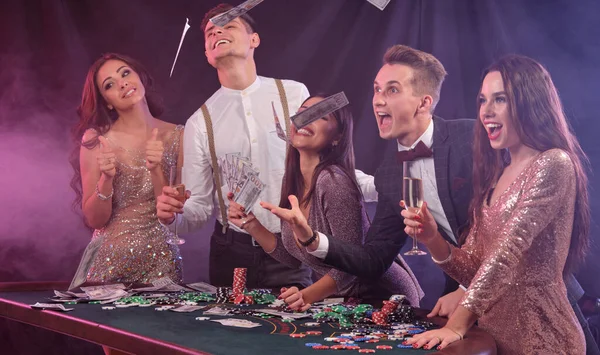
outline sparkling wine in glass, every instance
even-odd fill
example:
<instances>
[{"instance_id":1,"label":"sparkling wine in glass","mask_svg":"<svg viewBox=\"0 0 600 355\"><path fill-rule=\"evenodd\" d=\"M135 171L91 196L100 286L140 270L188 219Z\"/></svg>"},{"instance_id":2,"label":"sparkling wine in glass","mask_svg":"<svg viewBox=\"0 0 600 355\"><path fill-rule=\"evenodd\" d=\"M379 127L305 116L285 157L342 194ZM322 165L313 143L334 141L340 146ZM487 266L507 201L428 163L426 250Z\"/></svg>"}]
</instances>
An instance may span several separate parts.
<instances>
[{"instance_id":1,"label":"sparkling wine in glass","mask_svg":"<svg viewBox=\"0 0 600 355\"><path fill-rule=\"evenodd\" d=\"M411 165L416 163L409 161L405 161L403 164L403 198L405 202L405 208L414 213L419 214L421 208L423 203L423 184L421 178L413 177L411 174ZM419 249L416 231L413 236L413 246L411 250L407 251L404 255L427 255L427 253Z\"/></svg>"},{"instance_id":2,"label":"sparkling wine in glass","mask_svg":"<svg viewBox=\"0 0 600 355\"><path fill-rule=\"evenodd\" d=\"M170 186L177 190L178 194L174 198L185 204L185 185L182 183L180 183L178 177L180 177L177 166L170 166L169 183ZM177 222L175 219L175 229L174 234L167 239L167 244L180 245L185 243L185 239L179 238L177 230Z\"/></svg>"}]
</instances>

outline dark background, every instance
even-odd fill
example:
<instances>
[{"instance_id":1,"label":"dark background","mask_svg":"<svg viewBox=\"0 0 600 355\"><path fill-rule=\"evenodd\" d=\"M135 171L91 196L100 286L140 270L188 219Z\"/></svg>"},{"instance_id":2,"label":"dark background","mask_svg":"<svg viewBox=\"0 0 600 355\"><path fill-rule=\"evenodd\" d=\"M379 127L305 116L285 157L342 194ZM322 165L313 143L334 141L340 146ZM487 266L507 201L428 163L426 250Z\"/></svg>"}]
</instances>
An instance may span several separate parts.
<instances>
[{"instance_id":1,"label":"dark background","mask_svg":"<svg viewBox=\"0 0 600 355\"><path fill-rule=\"evenodd\" d=\"M183 124L219 86L215 70L206 62L200 23L204 12L220 2L211 0L135 0L3 1L0 5L0 220L0 281L49 280L69 280L91 235L71 206L74 195L68 184L73 172L67 160L72 144L69 131L77 120L75 113L87 68L103 52L116 52L130 55L144 63L157 80L167 107L163 120ZM356 122L355 139L357 167L373 174L387 143L379 138L371 107L372 82L380 66L383 53L391 45L401 43L432 53L441 60L449 74L444 85L436 114L448 119L465 117L476 118L475 101L481 71L495 59L506 53L519 53L533 57L547 66L561 95L569 119L591 161L590 190L593 217L592 236L594 243L587 268L580 273L580 279L589 293L600 296L597 274L600 253L598 219L600 194L596 188L599 179L591 171L600 164L598 106L600 87L600 3L596 0L523 0L392 0L383 12L363 0L266 0L252 10L262 42L255 55L259 75L297 80L306 84L311 92L344 90L351 103ZM204 230L186 237L188 243L182 246L186 281L207 280L208 238L212 222ZM409 259L427 293L424 305L430 308L438 297L441 275L427 257ZM192 27L187 33L173 76L168 76L187 16Z\"/></svg>"}]
</instances>

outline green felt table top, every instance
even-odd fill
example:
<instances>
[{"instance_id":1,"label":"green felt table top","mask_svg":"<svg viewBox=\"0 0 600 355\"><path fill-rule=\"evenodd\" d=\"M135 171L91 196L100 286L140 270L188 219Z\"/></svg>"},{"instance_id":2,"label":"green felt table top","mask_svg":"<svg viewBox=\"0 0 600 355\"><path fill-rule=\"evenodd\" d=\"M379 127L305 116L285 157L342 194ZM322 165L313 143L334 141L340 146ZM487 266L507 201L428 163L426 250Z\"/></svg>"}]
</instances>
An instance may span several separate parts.
<instances>
[{"instance_id":1,"label":"green felt table top","mask_svg":"<svg viewBox=\"0 0 600 355\"><path fill-rule=\"evenodd\" d=\"M292 323L285 323L276 317L265 319L259 317L234 315L222 316L209 315L210 319L237 318L247 319L262 325L251 329L225 326L209 320L199 321L194 319L199 316L203 316L201 311L182 313L154 310L158 306L119 308L112 310L103 310L100 304L82 304L65 305L66 308L74 308L75 310L61 314L77 319L89 321L129 332L213 354L270 354L284 351L289 354L301 354L317 351L307 347L305 343L320 343L324 345L333 345L337 343L325 342L323 338L344 333L333 324L326 323L318 327L305 327L303 323L313 321L309 319L298 320ZM0 292L0 299L15 301L24 305L29 305L39 302L44 303L53 295L52 291L34 291L30 292ZM375 349L376 345L392 345L394 349L386 353L405 354L425 354L430 352L424 350L402 349L395 348L399 341L382 341L375 344L360 343L361 348L370 348ZM304 332L308 330L320 330L323 334L319 336L307 336L303 338L292 338L288 334ZM337 350L319 350L320 353L333 353Z\"/></svg>"}]
</instances>

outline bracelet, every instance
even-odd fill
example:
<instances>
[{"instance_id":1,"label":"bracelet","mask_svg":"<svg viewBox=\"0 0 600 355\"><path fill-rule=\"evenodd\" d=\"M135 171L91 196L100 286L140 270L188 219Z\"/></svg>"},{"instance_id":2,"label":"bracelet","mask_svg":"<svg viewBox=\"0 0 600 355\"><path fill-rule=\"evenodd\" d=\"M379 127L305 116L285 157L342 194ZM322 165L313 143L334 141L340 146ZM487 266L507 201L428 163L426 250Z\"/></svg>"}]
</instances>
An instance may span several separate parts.
<instances>
[{"instance_id":1,"label":"bracelet","mask_svg":"<svg viewBox=\"0 0 600 355\"><path fill-rule=\"evenodd\" d=\"M432 255L431 257L432 261L436 264L444 264L452 260L452 254L453 256L452 249L449 243L446 242L447 245L449 250L449 254L448 257L443 260L440 261L435 259Z\"/></svg>"},{"instance_id":2,"label":"bracelet","mask_svg":"<svg viewBox=\"0 0 600 355\"><path fill-rule=\"evenodd\" d=\"M114 189L111 192L108 196L106 196L100 193L98 187L98 185L96 185L95 192L99 199L103 201L106 201L112 198L113 197Z\"/></svg>"},{"instance_id":3,"label":"bracelet","mask_svg":"<svg viewBox=\"0 0 600 355\"><path fill-rule=\"evenodd\" d=\"M450 330L459 336L460 339L458 340L463 340L464 337L458 332L448 327L449 331Z\"/></svg>"},{"instance_id":4,"label":"bracelet","mask_svg":"<svg viewBox=\"0 0 600 355\"><path fill-rule=\"evenodd\" d=\"M305 241L298 240L298 241L302 246L307 247L309 246L317 239L318 235L316 231L313 231L313 233L312 237L308 239L308 240L304 242Z\"/></svg>"},{"instance_id":5,"label":"bracelet","mask_svg":"<svg viewBox=\"0 0 600 355\"><path fill-rule=\"evenodd\" d=\"M253 217L249 219L243 219L243 220L240 226L241 229L244 229L246 224L247 224L252 221L256 219L256 217Z\"/></svg>"}]
</instances>

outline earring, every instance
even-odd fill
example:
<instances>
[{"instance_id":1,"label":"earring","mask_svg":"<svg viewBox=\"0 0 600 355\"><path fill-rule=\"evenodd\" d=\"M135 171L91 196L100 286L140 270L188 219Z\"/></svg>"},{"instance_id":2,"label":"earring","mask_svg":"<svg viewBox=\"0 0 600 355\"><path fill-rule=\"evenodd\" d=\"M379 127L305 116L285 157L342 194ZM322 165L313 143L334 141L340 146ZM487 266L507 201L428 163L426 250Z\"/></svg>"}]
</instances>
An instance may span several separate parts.
<instances>
[{"instance_id":1,"label":"earring","mask_svg":"<svg viewBox=\"0 0 600 355\"><path fill-rule=\"evenodd\" d=\"M109 110L113 110L114 108L112 105L108 105L107 107Z\"/></svg>"},{"instance_id":2,"label":"earring","mask_svg":"<svg viewBox=\"0 0 600 355\"><path fill-rule=\"evenodd\" d=\"M334 147L338 145L338 141L333 141L332 144L333 148Z\"/></svg>"}]
</instances>

